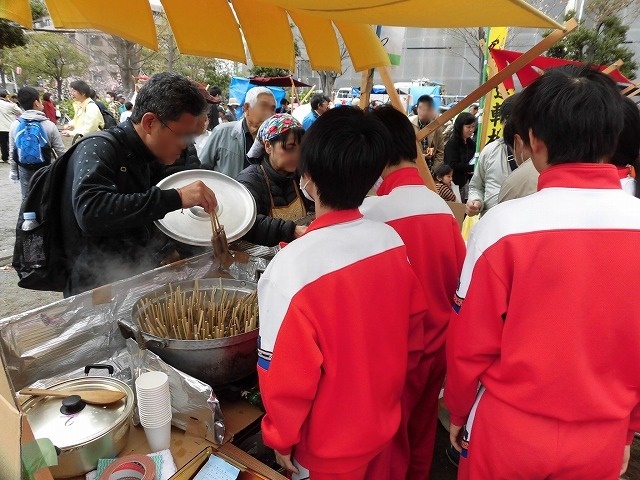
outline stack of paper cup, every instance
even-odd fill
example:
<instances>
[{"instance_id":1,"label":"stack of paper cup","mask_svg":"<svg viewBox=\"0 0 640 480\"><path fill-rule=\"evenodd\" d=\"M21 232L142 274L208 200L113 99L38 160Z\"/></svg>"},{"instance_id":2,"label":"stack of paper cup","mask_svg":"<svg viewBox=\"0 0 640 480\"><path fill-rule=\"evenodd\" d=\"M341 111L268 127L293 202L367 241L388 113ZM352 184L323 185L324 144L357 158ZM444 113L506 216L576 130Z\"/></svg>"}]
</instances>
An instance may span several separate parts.
<instances>
[{"instance_id":1,"label":"stack of paper cup","mask_svg":"<svg viewBox=\"0 0 640 480\"><path fill-rule=\"evenodd\" d=\"M168 449L170 445L171 419L172 419L171 400L168 376L162 372L153 371L142 374L135 382L139 415L150 447L152 452Z\"/></svg>"}]
</instances>

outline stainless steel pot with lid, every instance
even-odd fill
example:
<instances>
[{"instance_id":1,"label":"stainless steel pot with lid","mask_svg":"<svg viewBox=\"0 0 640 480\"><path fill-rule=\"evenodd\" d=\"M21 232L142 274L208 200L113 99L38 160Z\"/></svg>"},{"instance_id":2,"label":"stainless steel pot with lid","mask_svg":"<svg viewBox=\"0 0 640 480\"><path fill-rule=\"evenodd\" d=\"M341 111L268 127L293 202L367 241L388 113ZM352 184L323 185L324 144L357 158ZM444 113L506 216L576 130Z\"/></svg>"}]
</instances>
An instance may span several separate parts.
<instances>
[{"instance_id":1,"label":"stainless steel pot with lid","mask_svg":"<svg viewBox=\"0 0 640 480\"><path fill-rule=\"evenodd\" d=\"M124 335L134 337L141 348L148 348L168 364L214 387L223 386L247 377L256 371L257 359L258 329L230 337L206 340L182 340L161 338L140 330L136 319L145 309L133 308L131 321L120 322ZM236 293L240 296L248 295L256 290L257 284L253 282L219 278L215 279L201 279L197 281L187 281L161 287L146 294L140 300L149 299L152 303L178 287L190 298L197 282L201 291L217 288L216 297L218 301L223 290Z\"/></svg>"},{"instance_id":2,"label":"stainless steel pot with lid","mask_svg":"<svg viewBox=\"0 0 640 480\"><path fill-rule=\"evenodd\" d=\"M232 242L244 236L251 228L255 222L257 210L255 200L249 191L241 184L235 180L221 173L208 170L198 169L179 172L167 177L157 184L162 189L170 189L183 187L195 181L201 181L214 191L218 202L216 211L220 222L224 227L228 242ZM212 232L210 216L199 206L170 212L161 219L155 222L157 227L164 233L174 239L187 244L210 247Z\"/></svg>"},{"instance_id":3,"label":"stainless steel pot with lid","mask_svg":"<svg viewBox=\"0 0 640 480\"><path fill-rule=\"evenodd\" d=\"M96 469L99 458L113 458L124 449L128 440L128 435L134 404L134 393L128 385L121 381L110 377L86 376L81 378L65 381L52 386L48 389L73 391L94 390L112 390L125 392L126 396L117 402L107 405L95 405L84 403L76 394L66 398L46 397L31 397L22 406L28 418L36 439L48 438L59 451L58 465L50 468L53 478L65 478L79 476ZM87 374L94 366L89 366L84 370ZM113 367L107 366L112 373Z\"/></svg>"}]
</instances>

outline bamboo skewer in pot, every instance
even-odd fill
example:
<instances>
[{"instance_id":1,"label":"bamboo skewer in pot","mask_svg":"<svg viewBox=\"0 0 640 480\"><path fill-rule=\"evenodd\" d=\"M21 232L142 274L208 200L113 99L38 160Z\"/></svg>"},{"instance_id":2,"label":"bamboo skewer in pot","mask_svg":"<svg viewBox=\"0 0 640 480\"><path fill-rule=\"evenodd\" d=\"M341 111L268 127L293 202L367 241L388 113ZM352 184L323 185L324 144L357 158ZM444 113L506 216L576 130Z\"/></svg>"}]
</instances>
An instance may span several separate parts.
<instances>
[{"instance_id":1,"label":"bamboo skewer in pot","mask_svg":"<svg viewBox=\"0 0 640 480\"><path fill-rule=\"evenodd\" d=\"M143 299L138 304L137 324L140 330L161 338L171 338L181 340L199 340L224 338L248 332L256 329L258 325L258 314L257 291L240 297L234 289L232 296L220 283L220 288L215 287L209 292L200 290L197 281L190 295L178 287L174 290L170 284L170 293L159 299Z\"/></svg>"}]
</instances>

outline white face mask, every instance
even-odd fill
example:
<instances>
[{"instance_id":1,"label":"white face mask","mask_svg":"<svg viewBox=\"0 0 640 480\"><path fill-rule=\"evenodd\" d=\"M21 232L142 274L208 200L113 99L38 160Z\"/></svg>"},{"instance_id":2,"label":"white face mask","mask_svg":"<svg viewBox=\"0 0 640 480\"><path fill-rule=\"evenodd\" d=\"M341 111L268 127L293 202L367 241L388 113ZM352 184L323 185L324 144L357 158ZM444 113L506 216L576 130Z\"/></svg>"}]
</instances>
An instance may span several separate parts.
<instances>
[{"instance_id":1,"label":"white face mask","mask_svg":"<svg viewBox=\"0 0 640 480\"><path fill-rule=\"evenodd\" d=\"M383 179L380 175L376 181L373 186L372 189L377 192L378 188L379 189L383 182Z\"/></svg>"},{"instance_id":2,"label":"white face mask","mask_svg":"<svg viewBox=\"0 0 640 480\"><path fill-rule=\"evenodd\" d=\"M303 185L302 183L303 179L301 176L299 186L300 190L306 199L307 199L312 202L316 202L315 201L306 190L306 186L309 184L310 180L309 180Z\"/></svg>"}]
</instances>

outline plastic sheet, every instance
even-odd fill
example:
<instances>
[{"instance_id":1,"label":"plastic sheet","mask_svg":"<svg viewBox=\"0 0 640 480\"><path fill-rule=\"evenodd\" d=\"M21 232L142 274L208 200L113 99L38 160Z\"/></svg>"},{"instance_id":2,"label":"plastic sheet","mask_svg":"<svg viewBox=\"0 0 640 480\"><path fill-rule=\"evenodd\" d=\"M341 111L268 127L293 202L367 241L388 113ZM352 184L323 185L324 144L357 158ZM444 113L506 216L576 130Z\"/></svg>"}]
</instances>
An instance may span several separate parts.
<instances>
[{"instance_id":1,"label":"plastic sheet","mask_svg":"<svg viewBox=\"0 0 640 480\"><path fill-rule=\"evenodd\" d=\"M29 480L33 479L36 472L43 468L56 465L58 464L57 453L53 444L49 439L39 439L30 442L22 446L22 458L23 478Z\"/></svg>"},{"instance_id":2,"label":"plastic sheet","mask_svg":"<svg viewBox=\"0 0 640 480\"><path fill-rule=\"evenodd\" d=\"M209 252L199 256L129 278L40 308L0 320L0 352L4 358L8 373L16 391L29 386L46 387L64 380L84 375L84 367L91 364L106 363L114 365L116 372L113 376L126 382L135 390L133 382L137 375L147 370L163 370L169 375L174 413L174 424L184 430L190 417L199 418L207 427L207 439L220 443L224 435L224 423L219 404L210 386L169 366L150 351L140 349L134 341L126 341L118 327L118 320L130 319L132 309L140 297L168 283L207 278L213 278L225 275L241 280L256 281L260 271L266 268L267 262L264 258L251 257L248 264L236 264L227 272L220 272L217 264Z\"/></svg>"}]
</instances>

